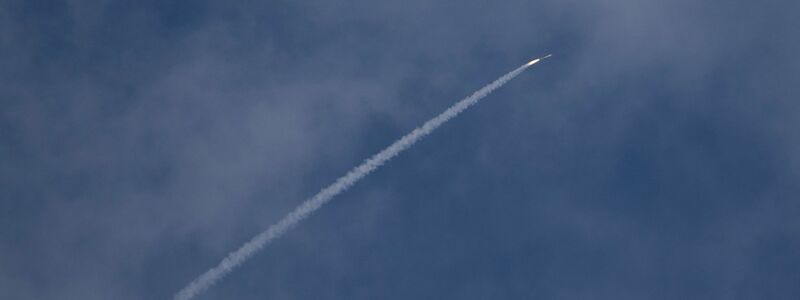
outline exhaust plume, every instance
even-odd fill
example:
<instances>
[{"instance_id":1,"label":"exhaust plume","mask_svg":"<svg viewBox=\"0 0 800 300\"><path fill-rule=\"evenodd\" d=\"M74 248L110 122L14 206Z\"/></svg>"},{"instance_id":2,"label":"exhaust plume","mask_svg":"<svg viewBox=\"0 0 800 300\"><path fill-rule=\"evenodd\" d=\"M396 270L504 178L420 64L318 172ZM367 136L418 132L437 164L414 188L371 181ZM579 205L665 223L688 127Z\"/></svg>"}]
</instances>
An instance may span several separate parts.
<instances>
[{"instance_id":1,"label":"exhaust plume","mask_svg":"<svg viewBox=\"0 0 800 300\"><path fill-rule=\"evenodd\" d=\"M426 122L378 153L374 155L325 188L309 199L302 203L282 219L254 237L238 249L228 254L217 266L210 269L190 283L175 295L173 299L180 300L191 299L209 288L235 268L243 263L265 246L284 234L293 227L340 193L344 191L406 149L410 147L420 139L428 135L443 124L476 103L496 89L500 87L540 60L536 59L506 74L453 105L442 113Z\"/></svg>"}]
</instances>

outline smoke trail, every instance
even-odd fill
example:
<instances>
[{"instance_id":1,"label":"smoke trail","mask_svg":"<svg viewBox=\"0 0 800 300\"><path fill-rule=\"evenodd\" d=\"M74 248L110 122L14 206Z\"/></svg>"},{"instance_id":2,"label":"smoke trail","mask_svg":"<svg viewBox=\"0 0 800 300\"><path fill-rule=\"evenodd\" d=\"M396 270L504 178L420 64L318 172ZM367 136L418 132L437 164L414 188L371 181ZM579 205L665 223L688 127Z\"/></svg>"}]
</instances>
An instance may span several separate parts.
<instances>
[{"instance_id":1,"label":"smoke trail","mask_svg":"<svg viewBox=\"0 0 800 300\"><path fill-rule=\"evenodd\" d=\"M190 299L209 288L236 267L246 261L256 252L275 239L282 235L340 193L346 190L358 181L436 129L444 123L453 118L469 107L475 104L494 90L500 87L540 60L536 59L508 73L458 102L439 115L433 118L373 156L338 179L332 184L301 204L277 223L272 225L246 243L237 250L228 254L217 266L207 271L177 293L173 299L182 300Z\"/></svg>"}]
</instances>

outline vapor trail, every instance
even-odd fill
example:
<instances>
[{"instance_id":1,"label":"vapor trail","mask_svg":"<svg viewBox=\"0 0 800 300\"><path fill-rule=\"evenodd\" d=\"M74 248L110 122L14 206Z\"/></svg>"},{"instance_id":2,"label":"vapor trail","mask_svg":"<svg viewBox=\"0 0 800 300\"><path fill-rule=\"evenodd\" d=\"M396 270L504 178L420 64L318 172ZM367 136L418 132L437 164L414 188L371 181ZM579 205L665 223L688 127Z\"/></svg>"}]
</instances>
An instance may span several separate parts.
<instances>
[{"instance_id":1,"label":"vapor trail","mask_svg":"<svg viewBox=\"0 0 800 300\"><path fill-rule=\"evenodd\" d=\"M338 179L332 184L301 204L277 223L272 225L246 243L237 250L230 253L215 267L207 271L177 293L173 298L180 300L190 299L209 288L236 267L243 263L263 247L282 235L340 193L346 190L367 175L418 141L432 132L440 126L506 83L540 60L535 59L508 73L458 102L439 115L433 118L373 156Z\"/></svg>"}]
</instances>

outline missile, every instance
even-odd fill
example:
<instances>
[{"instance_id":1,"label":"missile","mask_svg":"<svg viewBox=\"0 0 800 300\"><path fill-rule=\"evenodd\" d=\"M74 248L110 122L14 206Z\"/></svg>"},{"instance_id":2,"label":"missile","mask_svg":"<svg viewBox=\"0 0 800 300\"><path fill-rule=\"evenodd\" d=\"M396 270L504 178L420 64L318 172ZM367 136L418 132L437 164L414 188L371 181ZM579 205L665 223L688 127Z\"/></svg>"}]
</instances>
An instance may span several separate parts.
<instances>
[{"instance_id":1,"label":"missile","mask_svg":"<svg viewBox=\"0 0 800 300\"><path fill-rule=\"evenodd\" d=\"M527 62L526 66L530 66L537 63L542 60L544 59L552 56L552 54L549 54L543 57L538 58L531 60L528 64Z\"/></svg>"}]
</instances>

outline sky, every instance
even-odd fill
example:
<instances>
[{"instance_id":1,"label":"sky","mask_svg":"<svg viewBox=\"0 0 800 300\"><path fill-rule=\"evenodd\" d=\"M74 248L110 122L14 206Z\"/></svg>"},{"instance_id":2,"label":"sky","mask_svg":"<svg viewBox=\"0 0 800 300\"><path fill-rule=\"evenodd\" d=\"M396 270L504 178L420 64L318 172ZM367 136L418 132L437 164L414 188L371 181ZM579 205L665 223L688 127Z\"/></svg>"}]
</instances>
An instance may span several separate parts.
<instances>
[{"instance_id":1,"label":"sky","mask_svg":"<svg viewBox=\"0 0 800 300\"><path fill-rule=\"evenodd\" d=\"M212 1L8 0L0 2L0 299L168 299L197 276L363 160L480 87L533 58L554 53L344 193L201 295L198 299L799 299L800 287L800 121L799 2L786 0L748 1L629 1L418 1Z\"/></svg>"}]
</instances>

